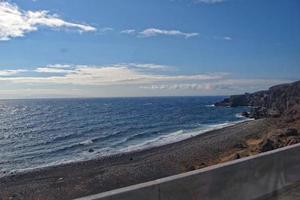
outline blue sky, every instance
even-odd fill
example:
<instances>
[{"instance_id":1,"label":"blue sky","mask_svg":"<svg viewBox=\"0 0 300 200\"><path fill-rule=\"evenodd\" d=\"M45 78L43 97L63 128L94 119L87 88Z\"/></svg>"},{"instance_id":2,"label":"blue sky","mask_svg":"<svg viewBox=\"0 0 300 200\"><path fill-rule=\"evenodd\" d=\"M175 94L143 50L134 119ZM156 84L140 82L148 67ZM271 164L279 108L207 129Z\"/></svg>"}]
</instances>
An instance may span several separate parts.
<instances>
[{"instance_id":1,"label":"blue sky","mask_svg":"<svg viewBox=\"0 0 300 200\"><path fill-rule=\"evenodd\" d=\"M185 95L224 95L255 91L280 83L298 80L300 72L300 2L296 0L137 0L86 0L12 0L0 2L0 85L0 98L67 97L140 96Z\"/></svg>"}]
</instances>

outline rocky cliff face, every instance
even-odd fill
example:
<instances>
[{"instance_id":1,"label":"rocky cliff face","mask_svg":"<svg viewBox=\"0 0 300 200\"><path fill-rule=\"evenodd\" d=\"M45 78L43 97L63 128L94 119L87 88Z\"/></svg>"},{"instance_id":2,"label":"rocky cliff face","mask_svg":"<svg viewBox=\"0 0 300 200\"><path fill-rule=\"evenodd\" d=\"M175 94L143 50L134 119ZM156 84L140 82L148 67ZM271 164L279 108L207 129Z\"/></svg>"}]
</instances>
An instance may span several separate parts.
<instances>
[{"instance_id":1,"label":"rocky cliff face","mask_svg":"<svg viewBox=\"0 0 300 200\"><path fill-rule=\"evenodd\" d=\"M277 85L272 87L265 91L261 91L249 94L248 93L241 95L234 95L227 98L220 102L215 103L215 106L228 106L232 107L241 106L252 106L251 112L247 116L255 118L274 117L285 116L289 120L295 120L300 118L300 81L297 82L286 84Z\"/></svg>"}]
</instances>

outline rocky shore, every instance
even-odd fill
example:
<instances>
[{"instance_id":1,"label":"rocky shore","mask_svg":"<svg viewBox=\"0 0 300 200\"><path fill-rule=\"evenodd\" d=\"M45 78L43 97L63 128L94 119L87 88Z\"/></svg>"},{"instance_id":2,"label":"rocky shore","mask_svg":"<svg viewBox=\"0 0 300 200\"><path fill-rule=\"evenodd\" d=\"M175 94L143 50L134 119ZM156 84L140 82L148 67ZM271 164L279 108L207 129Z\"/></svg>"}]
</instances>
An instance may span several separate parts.
<instances>
[{"instance_id":1,"label":"rocky shore","mask_svg":"<svg viewBox=\"0 0 300 200\"><path fill-rule=\"evenodd\" d=\"M240 95L233 95L220 102L215 103L215 106L227 106L231 107L244 106L250 106L251 108L250 112L246 112L242 113L243 116L256 119L266 118L273 119L276 124L277 122L277 128L272 129L269 133L260 138L255 141L246 141L242 144L239 144L241 151L235 152L234 157L238 158L242 155L247 156L247 152L258 153L267 151L298 143L300 142L300 134L299 130L300 124L300 81L273 86L267 90L253 93L247 93ZM250 146L246 144L252 144Z\"/></svg>"},{"instance_id":2,"label":"rocky shore","mask_svg":"<svg viewBox=\"0 0 300 200\"><path fill-rule=\"evenodd\" d=\"M243 113L244 116L257 119L261 118L274 117L285 117L286 121L291 121L296 120L300 118L300 114L299 110L300 106L300 81L291 83L278 85L272 87L267 90L253 93L247 93L240 95L233 95L227 98L220 102L215 103L215 106L227 106L231 107L244 106L251 106L251 110L250 113Z\"/></svg>"}]
</instances>

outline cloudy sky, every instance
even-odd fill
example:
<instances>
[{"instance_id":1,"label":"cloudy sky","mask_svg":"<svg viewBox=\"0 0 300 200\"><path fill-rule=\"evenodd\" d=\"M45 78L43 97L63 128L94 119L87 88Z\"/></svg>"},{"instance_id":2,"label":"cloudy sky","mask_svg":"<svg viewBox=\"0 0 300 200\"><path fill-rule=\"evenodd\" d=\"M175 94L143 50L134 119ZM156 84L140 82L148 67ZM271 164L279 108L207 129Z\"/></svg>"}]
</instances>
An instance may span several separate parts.
<instances>
[{"instance_id":1,"label":"cloudy sky","mask_svg":"<svg viewBox=\"0 0 300 200\"><path fill-rule=\"evenodd\" d=\"M147 96L215 95L224 95L248 92L264 89L275 84L294 81L300 79L300 0L133 0L0 0L0 98L84 97Z\"/></svg>"}]
</instances>

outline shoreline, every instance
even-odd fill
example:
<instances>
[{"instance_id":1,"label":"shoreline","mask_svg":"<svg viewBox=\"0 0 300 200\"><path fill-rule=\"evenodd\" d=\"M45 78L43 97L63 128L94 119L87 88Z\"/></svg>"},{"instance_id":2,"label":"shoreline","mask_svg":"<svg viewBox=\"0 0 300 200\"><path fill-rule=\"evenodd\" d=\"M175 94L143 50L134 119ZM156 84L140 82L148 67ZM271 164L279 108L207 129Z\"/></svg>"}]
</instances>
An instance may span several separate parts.
<instances>
[{"instance_id":1,"label":"shoreline","mask_svg":"<svg viewBox=\"0 0 300 200\"><path fill-rule=\"evenodd\" d=\"M199 130L199 132L194 135L186 135L180 139L170 140L160 144L155 144L147 146L142 146L138 148L138 147L131 150L122 150L119 152L112 153L107 155L97 155L97 154L93 157L85 159L79 160L71 160L66 162L62 162L57 164L51 164L38 167L27 168L23 169L5 170L4 169L5 173L4 173L0 171L0 179L4 177L21 174L34 172L35 171L45 170L49 168L58 167L68 165L70 165L82 162L86 162L96 160L102 160L109 159L112 157L117 157L133 153L142 152L156 148L159 148L164 146L173 144L187 140L192 139L195 137L205 134L209 134L210 132L219 130L239 124L251 121L255 120L254 119L248 118L241 116L241 120L231 122L209 125L213 127L203 130ZM166 136L167 137L173 133L164 136ZM136 146L140 146L138 145L133 145ZM146 141L147 143L150 141Z\"/></svg>"},{"instance_id":2,"label":"shoreline","mask_svg":"<svg viewBox=\"0 0 300 200\"><path fill-rule=\"evenodd\" d=\"M150 151L154 149L163 147L169 145L176 145L176 143L183 142L186 140L193 140L194 137L196 137L207 134L210 134L210 132L216 131L230 127L240 124L252 121L255 119L241 117L246 119L242 120L241 120L233 122L223 123L211 125L214 127L200 131L195 135L193 135L187 136L182 139L177 140L169 141L165 143L152 145L153 146L145 146L140 148L132 149L134 150L122 151L106 155L96 155L95 157L86 159L78 160L72 160L65 162L64 162L57 164L43 166L39 167L35 167L23 169L10 170L5 173L0 174L0 181L2 177L3 178L11 176L15 176L23 174L30 173L37 171L41 171L57 167L63 167L69 165L73 165L77 163L83 163L91 161L100 160L108 160L114 157L121 157L128 154L142 153L146 151ZM227 125L222 125L225 124Z\"/></svg>"},{"instance_id":3,"label":"shoreline","mask_svg":"<svg viewBox=\"0 0 300 200\"><path fill-rule=\"evenodd\" d=\"M243 122L223 128L206 132L190 138L173 143L151 148L133 151L97 158L91 160L68 163L56 166L52 166L25 171L10 175L5 176L0 178L0 187L4 189L0 195L5 200L5 196L9 196L13 195L18 196L22 195L21 199L30 199L30 194L34 194L34 197L46 200L72 199L87 195L93 194L160 178L212 165L220 161L219 157L225 152L230 151L235 145L240 143L251 137L260 137L268 132L270 125L275 123L268 119L260 119Z\"/></svg>"}]
</instances>

